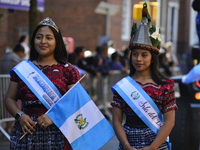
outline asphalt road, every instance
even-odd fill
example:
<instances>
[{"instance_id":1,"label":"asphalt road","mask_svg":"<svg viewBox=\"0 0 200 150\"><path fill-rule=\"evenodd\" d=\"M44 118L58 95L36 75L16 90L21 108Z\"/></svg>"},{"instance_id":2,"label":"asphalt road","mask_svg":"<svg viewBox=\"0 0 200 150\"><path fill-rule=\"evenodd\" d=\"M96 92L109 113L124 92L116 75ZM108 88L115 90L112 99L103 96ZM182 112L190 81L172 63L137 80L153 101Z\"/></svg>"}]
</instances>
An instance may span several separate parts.
<instances>
[{"instance_id":1,"label":"asphalt road","mask_svg":"<svg viewBox=\"0 0 200 150\"><path fill-rule=\"evenodd\" d=\"M119 143L115 135L110 141L101 148L98 150L117 150L118 149L118 145Z\"/></svg>"}]
</instances>

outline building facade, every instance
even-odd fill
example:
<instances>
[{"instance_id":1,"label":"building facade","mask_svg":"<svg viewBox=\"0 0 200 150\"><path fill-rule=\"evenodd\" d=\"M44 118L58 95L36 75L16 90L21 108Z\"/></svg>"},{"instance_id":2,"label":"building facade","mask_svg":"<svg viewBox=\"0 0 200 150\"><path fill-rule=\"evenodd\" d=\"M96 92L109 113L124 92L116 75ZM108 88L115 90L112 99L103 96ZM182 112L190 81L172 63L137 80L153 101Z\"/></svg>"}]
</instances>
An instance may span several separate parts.
<instances>
[{"instance_id":1,"label":"building facade","mask_svg":"<svg viewBox=\"0 0 200 150\"><path fill-rule=\"evenodd\" d=\"M43 19L47 17L51 17L57 24L60 27L63 37L72 37L74 40L74 47L79 46L85 46L88 50L95 51L96 47L101 44L103 40L113 40L116 44L116 49L120 50L124 47L127 47L129 42L132 22L136 22L139 23L140 21L133 19L133 5L139 3L139 0L106 0L105 2L112 4L118 7L116 11L115 9L111 6L108 7L109 11L115 11L115 15L111 15L100 13L95 11L98 7L101 1L102 0L83 0L85 1L77 0L46 0L44 3L44 11L39 13L38 18L38 22ZM196 38L194 34L189 34L195 32L194 25L190 22L193 22L195 13L192 11L191 4L193 0L145 0L148 2L159 2L160 4L158 11L158 24L161 29L161 35L163 42L169 41L173 41L178 56L180 55L187 49L189 45L193 44L198 40L193 40ZM29 18L29 12L25 10L19 10L15 9L3 8L0 5L0 14L4 14L4 17L0 19L0 60L5 52L6 48L13 48L17 41L20 35L24 34L28 36Z\"/></svg>"}]
</instances>

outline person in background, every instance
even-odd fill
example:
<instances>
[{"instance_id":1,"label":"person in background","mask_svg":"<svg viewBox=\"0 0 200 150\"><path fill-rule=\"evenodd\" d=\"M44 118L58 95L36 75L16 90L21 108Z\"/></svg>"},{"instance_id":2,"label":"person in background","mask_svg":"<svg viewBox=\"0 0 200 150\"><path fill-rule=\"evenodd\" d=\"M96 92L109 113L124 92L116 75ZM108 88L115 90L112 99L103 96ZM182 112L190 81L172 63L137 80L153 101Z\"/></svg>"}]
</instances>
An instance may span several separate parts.
<instances>
[{"instance_id":1,"label":"person in background","mask_svg":"<svg viewBox=\"0 0 200 150\"><path fill-rule=\"evenodd\" d=\"M100 67L103 61L101 57L101 51L103 46L97 46L93 55L94 61L94 67L99 68L99 65Z\"/></svg>"},{"instance_id":2,"label":"person in background","mask_svg":"<svg viewBox=\"0 0 200 150\"><path fill-rule=\"evenodd\" d=\"M127 48L121 52L124 54L121 56L120 60L123 66L125 66L128 70L130 68L129 64L130 66L130 54L131 52L129 48Z\"/></svg>"},{"instance_id":3,"label":"person in background","mask_svg":"<svg viewBox=\"0 0 200 150\"><path fill-rule=\"evenodd\" d=\"M137 28L132 28L132 33L129 47L131 51L130 60L130 72L129 76L124 78L112 87L112 90L114 94L113 99L111 103L112 109L113 126L117 137L120 143L118 150L169 150L169 145L168 141L165 141L169 135L174 125L175 121L175 111L177 108L175 94L173 89L174 85L174 81L170 79L165 78L160 72L158 68L158 58L160 41L156 37L152 37L148 29L147 25L150 21L150 19L147 20L147 5L145 2L143 5L142 21L138 29ZM126 116L125 125L122 125L123 117L124 113ZM162 118L157 117L162 115L165 123L161 123ZM152 44L150 39L157 41ZM153 130L156 128L156 131Z\"/></svg>"},{"instance_id":4,"label":"person in background","mask_svg":"<svg viewBox=\"0 0 200 150\"><path fill-rule=\"evenodd\" d=\"M81 76L85 75L87 72L86 71L82 69L77 66L77 57L76 53L70 53L68 56L68 62L70 63L77 68Z\"/></svg>"},{"instance_id":5,"label":"person in background","mask_svg":"<svg viewBox=\"0 0 200 150\"><path fill-rule=\"evenodd\" d=\"M171 72L169 63L166 56L166 52L162 52L164 53L160 53L158 56L159 60L159 68L164 70L164 75L166 75L166 77L171 77L172 76L172 72Z\"/></svg>"},{"instance_id":6,"label":"person in background","mask_svg":"<svg viewBox=\"0 0 200 150\"><path fill-rule=\"evenodd\" d=\"M124 73L128 72L127 71L127 68L123 66L120 60L120 54L119 56L118 52L114 52L111 56L110 69L113 70L118 70Z\"/></svg>"},{"instance_id":7,"label":"person in background","mask_svg":"<svg viewBox=\"0 0 200 150\"><path fill-rule=\"evenodd\" d=\"M22 45L24 47L25 53L24 59L29 59L30 52L30 48L28 44L28 40L27 36L23 35L21 36L20 37L18 43Z\"/></svg>"},{"instance_id":8,"label":"person in background","mask_svg":"<svg viewBox=\"0 0 200 150\"><path fill-rule=\"evenodd\" d=\"M103 76L110 75L114 75L114 73L111 69L109 63L110 65L110 61L108 57L108 47L106 46L102 46L101 45L99 54L98 58L99 62L98 60L98 67L97 65L98 70L101 74Z\"/></svg>"},{"instance_id":9,"label":"person in background","mask_svg":"<svg viewBox=\"0 0 200 150\"><path fill-rule=\"evenodd\" d=\"M187 74L194 66L194 64L192 56L192 47L187 47L189 48L185 50L182 56L183 66L183 68L182 69L184 74Z\"/></svg>"},{"instance_id":10,"label":"person in background","mask_svg":"<svg viewBox=\"0 0 200 150\"><path fill-rule=\"evenodd\" d=\"M115 52L117 51L115 46L116 46L115 42L113 40L109 40L111 41L108 41L108 56L110 60L111 55Z\"/></svg>"},{"instance_id":11,"label":"person in background","mask_svg":"<svg viewBox=\"0 0 200 150\"><path fill-rule=\"evenodd\" d=\"M1 73L4 74L9 74L11 69L15 66L22 61L25 55L25 50L24 48L21 44L17 44L14 48L12 52L9 52L4 55L1 61Z\"/></svg>"},{"instance_id":12,"label":"person in background","mask_svg":"<svg viewBox=\"0 0 200 150\"><path fill-rule=\"evenodd\" d=\"M85 55L84 55L86 48L81 46L79 46L75 48L74 53L76 54L77 58L77 66L82 69L88 72L89 74L90 72L90 75L98 77L100 77L100 74L96 68L94 67L93 62L88 63L90 62L88 60L90 59L85 58Z\"/></svg>"},{"instance_id":13,"label":"person in background","mask_svg":"<svg viewBox=\"0 0 200 150\"><path fill-rule=\"evenodd\" d=\"M164 45L165 50L166 48L166 54L167 60L169 63L170 67L172 67L172 68L177 66L179 63L177 58L174 52L174 47L172 42L170 41L166 42Z\"/></svg>"},{"instance_id":14,"label":"person in background","mask_svg":"<svg viewBox=\"0 0 200 150\"><path fill-rule=\"evenodd\" d=\"M23 46L19 44L17 44L14 48L12 52L7 52L3 57L1 61L1 74L9 74L11 69L15 66L22 61L25 55L25 51ZM13 126L13 121L8 121L10 122L6 122L6 126L5 128L6 132L10 133L11 132L12 124ZM18 102L18 105L20 105L20 102ZM6 116L9 117L13 117L11 116Z\"/></svg>"},{"instance_id":15,"label":"person in background","mask_svg":"<svg viewBox=\"0 0 200 150\"><path fill-rule=\"evenodd\" d=\"M11 75L10 84L4 100L4 104L6 108L10 113L16 120L11 132L10 141L10 150L35 149L39 149L48 150L53 149L66 150L70 150L72 149L68 141L59 129L45 113L47 112L47 109L37 97L19 76L14 72ZM79 81L80 75L77 69L67 61L68 55L63 41L61 31L55 23L51 18L48 17L39 22L34 31L30 42L31 48L30 54L30 58L28 62L31 61L34 65L40 69L38 73L42 74L48 78L55 86L57 88L61 95L64 95L73 85ZM18 107L16 102L19 98L22 102L22 107L21 109ZM20 137L27 132L27 135L20 140ZM72 106L66 106L67 108Z\"/></svg>"}]
</instances>

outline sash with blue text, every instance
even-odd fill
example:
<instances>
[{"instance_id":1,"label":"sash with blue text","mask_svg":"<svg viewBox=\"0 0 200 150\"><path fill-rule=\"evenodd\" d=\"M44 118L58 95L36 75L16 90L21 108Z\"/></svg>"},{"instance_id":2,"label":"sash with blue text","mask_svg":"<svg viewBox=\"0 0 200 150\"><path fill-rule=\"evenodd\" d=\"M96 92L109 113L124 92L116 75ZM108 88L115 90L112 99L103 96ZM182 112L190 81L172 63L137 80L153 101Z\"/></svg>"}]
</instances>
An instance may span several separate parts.
<instances>
[{"instance_id":1,"label":"sash with blue text","mask_svg":"<svg viewBox=\"0 0 200 150\"><path fill-rule=\"evenodd\" d=\"M108 142L115 134L113 129L111 125L98 108L94 103L85 90L79 82L79 81L72 87L62 96L57 89L53 83L49 80L45 74L41 71L30 61L24 60L19 64L12 69L11 72L15 71L16 73L25 83L37 97L46 107L48 110L46 113L49 117L60 130L66 138L67 138L73 149L81 149L83 148L89 150L96 150L100 148ZM69 107L66 110L66 106L71 106Z\"/></svg>"},{"instance_id":2,"label":"sash with blue text","mask_svg":"<svg viewBox=\"0 0 200 150\"><path fill-rule=\"evenodd\" d=\"M111 88L112 92L116 91L124 100L131 108L140 118L153 132L157 134L164 121L163 118L162 114L155 103L154 102L144 90L129 76L126 77L122 79L118 82ZM171 148L171 144L169 142L169 137L168 139L167 137L166 142L168 142L169 148Z\"/></svg>"},{"instance_id":3,"label":"sash with blue text","mask_svg":"<svg viewBox=\"0 0 200 150\"><path fill-rule=\"evenodd\" d=\"M24 60L13 68L10 73L11 75L13 71L23 80L23 81L37 97L47 109L51 108L62 96L59 91L56 87L41 70L35 66L32 62L28 60Z\"/></svg>"}]
</instances>

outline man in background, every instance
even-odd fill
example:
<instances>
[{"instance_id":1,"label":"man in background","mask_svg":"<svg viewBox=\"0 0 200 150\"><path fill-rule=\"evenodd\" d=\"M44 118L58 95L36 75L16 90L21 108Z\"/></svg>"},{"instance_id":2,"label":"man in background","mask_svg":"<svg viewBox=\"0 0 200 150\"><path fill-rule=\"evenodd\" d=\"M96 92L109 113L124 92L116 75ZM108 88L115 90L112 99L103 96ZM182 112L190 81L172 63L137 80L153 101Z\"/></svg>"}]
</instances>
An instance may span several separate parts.
<instances>
[{"instance_id":1,"label":"man in background","mask_svg":"<svg viewBox=\"0 0 200 150\"><path fill-rule=\"evenodd\" d=\"M12 52L9 52L4 55L1 61L1 74L9 74L10 70L20 62L22 61L25 55L25 51L23 46L21 44L17 44L13 50Z\"/></svg>"},{"instance_id":2,"label":"man in background","mask_svg":"<svg viewBox=\"0 0 200 150\"><path fill-rule=\"evenodd\" d=\"M18 44L14 47L13 51L9 52L6 53L3 57L1 61L1 74L9 74L11 69L16 66L16 65L22 61L25 55L25 51L24 47L20 44ZM10 133L12 127L13 121L10 121L6 123L6 127L5 128L6 132ZM12 117L11 115L9 116L2 116L5 117Z\"/></svg>"}]
</instances>

